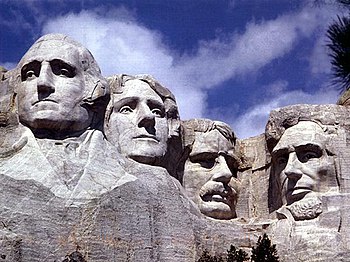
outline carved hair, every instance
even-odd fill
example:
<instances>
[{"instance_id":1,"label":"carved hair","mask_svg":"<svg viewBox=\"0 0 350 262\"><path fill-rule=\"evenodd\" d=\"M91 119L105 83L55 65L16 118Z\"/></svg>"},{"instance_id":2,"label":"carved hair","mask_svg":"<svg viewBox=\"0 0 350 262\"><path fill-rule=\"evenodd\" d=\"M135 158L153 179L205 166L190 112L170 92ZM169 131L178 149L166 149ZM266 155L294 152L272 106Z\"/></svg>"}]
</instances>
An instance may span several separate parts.
<instances>
[{"instance_id":1,"label":"carved hair","mask_svg":"<svg viewBox=\"0 0 350 262\"><path fill-rule=\"evenodd\" d=\"M176 170L176 178L182 183L184 167L185 162L188 158L192 150L195 139L195 133L197 132L204 133L216 130L229 141L235 146L236 144L236 137L230 126L223 122L210 120L211 119L193 119L187 120L182 122L183 134L182 140L184 149L181 157L177 165ZM240 155L235 151L235 157L237 161L237 164L240 164Z\"/></svg>"},{"instance_id":2,"label":"carved hair","mask_svg":"<svg viewBox=\"0 0 350 262\"><path fill-rule=\"evenodd\" d=\"M340 180L340 166L339 161L336 156L332 141L332 135L337 134L336 130L339 124L336 116L334 113L335 110L325 109L326 108L318 105L303 105L302 108L298 105L273 110L270 115L265 131L265 138L269 152L272 152L286 130L298 124L298 123L306 121L315 123L322 129L326 138L325 153L333 158L335 177L338 189L341 187ZM273 164L270 173L268 199L270 212L276 210L282 206L282 197L280 193L280 189L278 177L276 176Z\"/></svg>"},{"instance_id":3,"label":"carved hair","mask_svg":"<svg viewBox=\"0 0 350 262\"><path fill-rule=\"evenodd\" d=\"M9 83L9 78L12 73L12 71L8 71L4 68L0 66L0 127L9 126L18 124L18 118L16 114L16 106L15 102L16 96L14 92L13 88Z\"/></svg>"},{"instance_id":4,"label":"carved hair","mask_svg":"<svg viewBox=\"0 0 350 262\"><path fill-rule=\"evenodd\" d=\"M183 142L185 147L189 147L191 150L193 144L195 140L195 132L199 132L204 133L209 132L213 130L218 130L220 133L222 135L234 145L235 145L236 141L236 137L230 126L223 122L219 121L215 121L208 119L190 119L192 120L187 120L182 123L184 131L183 138Z\"/></svg>"},{"instance_id":5,"label":"carved hair","mask_svg":"<svg viewBox=\"0 0 350 262\"><path fill-rule=\"evenodd\" d=\"M270 113L270 116L266 126L265 133L265 137L267 145L269 152L271 152L281 138L285 131L287 129L298 124L299 122L306 121L314 122L321 127L325 134L332 133L332 126L335 126L339 123L335 120L328 114L322 114L323 110L318 109L318 106L308 105L306 110L301 110L294 107L298 106L291 106L275 110ZM334 154L330 144L327 142L328 147L327 148L329 154ZM316 114L312 113L316 112Z\"/></svg>"},{"instance_id":6,"label":"carved hair","mask_svg":"<svg viewBox=\"0 0 350 262\"><path fill-rule=\"evenodd\" d=\"M98 112L104 111L109 98L109 87L106 80L102 75L99 67L96 61L93 56L89 50L79 43L68 37L62 34L48 34L41 37L33 44L22 58L18 64L15 70L16 70L14 82L10 83L17 87L21 79L21 69L31 51L39 48L45 42L51 41L62 42L62 45L69 44L73 46L77 50L79 54L79 58L83 69L83 73L85 77L85 84L86 88L81 105L84 106L89 106L93 111Z\"/></svg>"},{"instance_id":7,"label":"carved hair","mask_svg":"<svg viewBox=\"0 0 350 262\"><path fill-rule=\"evenodd\" d=\"M167 120L168 118L169 137L178 137L180 134L180 119L178 109L174 95L167 88L162 85L150 75L137 75L133 76L124 74L119 74L121 75L116 75L109 78L108 79L111 89L111 94L121 94L126 82L132 80L140 80L148 84L159 96L162 100L164 104L166 115ZM114 102L113 99L113 95L111 95L111 99L107 107L105 121L107 125L111 114L113 110L113 106Z\"/></svg>"}]
</instances>

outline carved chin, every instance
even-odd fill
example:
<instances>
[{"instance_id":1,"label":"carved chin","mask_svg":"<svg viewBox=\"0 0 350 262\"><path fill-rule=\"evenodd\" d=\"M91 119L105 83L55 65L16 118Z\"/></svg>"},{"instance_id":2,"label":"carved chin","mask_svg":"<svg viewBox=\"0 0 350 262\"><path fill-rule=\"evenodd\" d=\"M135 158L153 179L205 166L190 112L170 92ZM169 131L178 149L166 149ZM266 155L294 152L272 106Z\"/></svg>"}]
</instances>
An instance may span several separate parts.
<instances>
[{"instance_id":1,"label":"carved chin","mask_svg":"<svg viewBox=\"0 0 350 262\"><path fill-rule=\"evenodd\" d=\"M218 202L202 202L199 207L201 212L202 213L207 216L212 218L219 219L231 219L236 217L236 214L235 210L228 205L224 203Z\"/></svg>"},{"instance_id":2,"label":"carved chin","mask_svg":"<svg viewBox=\"0 0 350 262\"><path fill-rule=\"evenodd\" d=\"M143 140L132 140L130 144L123 143L120 147L120 151L123 155L136 161L141 163L148 164L152 164L159 159L161 159L166 154L167 148L167 144L162 142L158 142Z\"/></svg>"},{"instance_id":3,"label":"carved chin","mask_svg":"<svg viewBox=\"0 0 350 262\"><path fill-rule=\"evenodd\" d=\"M138 162L146 164L153 164L164 156L166 152L166 150L161 149L159 150L152 150L154 151L146 150L140 150L135 152L131 152L125 155L128 157Z\"/></svg>"},{"instance_id":4,"label":"carved chin","mask_svg":"<svg viewBox=\"0 0 350 262\"><path fill-rule=\"evenodd\" d=\"M309 197L296 202L286 207L291 213L293 216L295 220L308 220L313 219L319 216L322 212L322 203L320 199L318 197L314 196L315 197Z\"/></svg>"}]
</instances>

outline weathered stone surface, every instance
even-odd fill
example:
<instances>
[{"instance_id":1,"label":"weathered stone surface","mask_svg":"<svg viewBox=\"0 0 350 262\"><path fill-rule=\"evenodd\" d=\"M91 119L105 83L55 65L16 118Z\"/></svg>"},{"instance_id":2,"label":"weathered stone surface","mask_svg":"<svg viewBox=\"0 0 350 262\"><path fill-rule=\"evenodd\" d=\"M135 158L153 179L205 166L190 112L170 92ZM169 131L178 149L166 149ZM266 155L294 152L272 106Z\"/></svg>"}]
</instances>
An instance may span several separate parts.
<instances>
[{"instance_id":1,"label":"weathered stone surface","mask_svg":"<svg viewBox=\"0 0 350 262\"><path fill-rule=\"evenodd\" d=\"M134 171L138 178L134 181L122 185L97 198L76 206L65 199L56 197L47 189L38 183L31 180L24 180L20 181L3 176L1 180L1 203L2 209L0 216L3 227L2 255L14 258L7 261L38 261L49 260L63 261L64 257L77 250L81 253L86 261L195 261L205 247L219 253L225 251L228 242L233 241L242 246L251 247L256 240L256 236L244 229L238 224L226 223L218 223L212 220L205 220L197 209L187 199L176 182L160 168L151 168L143 166L136 168L138 164L133 163Z\"/></svg>"},{"instance_id":2,"label":"weathered stone surface","mask_svg":"<svg viewBox=\"0 0 350 262\"><path fill-rule=\"evenodd\" d=\"M277 209L279 219L268 228L284 261L345 261L349 253L348 236L346 225L350 218L346 215L349 205L347 179L349 171L348 161L349 151L347 144L349 133L349 108L333 105L322 105L318 106L306 105L297 105L272 111L266 130L267 144L271 152L280 146L276 141L282 141L284 134L291 135L284 143L289 144L290 148L288 152L294 152L293 142L301 145L309 145L307 150L299 150L299 159L303 153L314 152L310 146L315 143L321 147L325 145L324 154L320 151L319 155L310 155L310 160L306 159L300 163L292 162L290 153L286 168L293 170L294 175L300 174L300 179L290 185L304 184L299 188L303 190L312 190L302 198L295 198L287 204L279 198L278 193L272 182L270 186L269 203L270 211L274 213ZM297 213L303 215L297 215L288 208L298 202L303 204L303 209ZM310 176L310 170L322 170L319 168L327 168L321 172L322 177ZM274 172L272 168L270 178L273 182ZM324 166L326 158L332 161ZM306 183L317 183L316 187ZM308 176L308 182L301 182ZM293 252L293 259L287 255ZM290 179L294 179L291 172ZM291 133L287 130L296 130Z\"/></svg>"},{"instance_id":3,"label":"weathered stone surface","mask_svg":"<svg viewBox=\"0 0 350 262\"><path fill-rule=\"evenodd\" d=\"M111 91L111 98L106 110L104 131L108 140L117 147L121 155L141 163L165 167L169 173L173 174L176 168L177 160L182 153L180 132L180 119L174 95L165 87L149 75L143 75L131 76L122 74L113 76L108 78Z\"/></svg>"},{"instance_id":4,"label":"weathered stone surface","mask_svg":"<svg viewBox=\"0 0 350 262\"><path fill-rule=\"evenodd\" d=\"M339 105L349 106L350 104L350 90L345 90L341 95L337 102L338 106Z\"/></svg>"},{"instance_id":5,"label":"weathered stone surface","mask_svg":"<svg viewBox=\"0 0 350 262\"><path fill-rule=\"evenodd\" d=\"M194 119L183 122L184 132L185 152L183 157L184 161L183 164L178 166L178 177L181 177L181 182L191 200L197 204L201 212L207 216L218 219L231 219L237 217L236 210L237 200L239 196L240 187L240 182L237 178L237 172L239 164L238 157L236 156L235 147L236 138L229 126L222 122L205 119Z\"/></svg>"},{"instance_id":6,"label":"weathered stone surface","mask_svg":"<svg viewBox=\"0 0 350 262\"><path fill-rule=\"evenodd\" d=\"M0 86L0 261L15 261L197 261L205 248L212 254L224 254L231 244L248 252L262 234L267 232L275 245L282 261L347 261L350 254L350 146L350 109L337 105L298 105L272 110L264 135L242 140L236 139L230 127L222 122L199 119L181 122L174 97L169 90L148 75L129 76L115 75L106 80L101 74L96 62L87 49L63 35L48 35L38 40L25 55L14 70L8 71L1 69ZM143 138L134 142L134 134Z\"/></svg>"},{"instance_id":7,"label":"weathered stone surface","mask_svg":"<svg viewBox=\"0 0 350 262\"><path fill-rule=\"evenodd\" d=\"M268 172L270 165L270 157L266 149L265 137L262 133L262 135L238 141L241 153L244 157L244 163L238 173L238 177L242 184L242 189L240 193L240 197L237 204L238 211L239 216L247 218L269 218L268 201L268 196L266 190L269 185L269 176Z\"/></svg>"}]
</instances>

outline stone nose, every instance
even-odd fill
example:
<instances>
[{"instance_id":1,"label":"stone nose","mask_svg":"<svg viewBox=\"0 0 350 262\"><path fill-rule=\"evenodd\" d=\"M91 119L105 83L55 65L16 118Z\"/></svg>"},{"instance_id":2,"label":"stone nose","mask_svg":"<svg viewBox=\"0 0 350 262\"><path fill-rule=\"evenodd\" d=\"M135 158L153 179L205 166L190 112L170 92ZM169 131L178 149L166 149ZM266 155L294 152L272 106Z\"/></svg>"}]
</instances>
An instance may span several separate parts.
<instances>
[{"instance_id":1,"label":"stone nose","mask_svg":"<svg viewBox=\"0 0 350 262\"><path fill-rule=\"evenodd\" d=\"M53 82L53 73L52 71L49 63L43 63L41 67L39 75L37 81L37 85L38 93L43 95L46 96L47 96L55 91L54 85Z\"/></svg>"},{"instance_id":2,"label":"stone nose","mask_svg":"<svg viewBox=\"0 0 350 262\"><path fill-rule=\"evenodd\" d=\"M228 184L230 181L232 177L232 173L228 165L224 156L220 155L219 155L216 160L216 164L214 169L213 170L214 174L211 179L212 180L217 182L221 182L225 184Z\"/></svg>"},{"instance_id":3,"label":"stone nose","mask_svg":"<svg viewBox=\"0 0 350 262\"><path fill-rule=\"evenodd\" d=\"M137 117L138 127L151 128L155 126L155 116L147 105L142 105L142 103L139 107L138 111L138 115Z\"/></svg>"},{"instance_id":4,"label":"stone nose","mask_svg":"<svg viewBox=\"0 0 350 262\"><path fill-rule=\"evenodd\" d=\"M299 160L297 156L296 152L291 152L289 155L288 160L286 166L284 170L285 175L289 178L287 179L296 180L300 179L303 174L302 171L302 164Z\"/></svg>"}]
</instances>

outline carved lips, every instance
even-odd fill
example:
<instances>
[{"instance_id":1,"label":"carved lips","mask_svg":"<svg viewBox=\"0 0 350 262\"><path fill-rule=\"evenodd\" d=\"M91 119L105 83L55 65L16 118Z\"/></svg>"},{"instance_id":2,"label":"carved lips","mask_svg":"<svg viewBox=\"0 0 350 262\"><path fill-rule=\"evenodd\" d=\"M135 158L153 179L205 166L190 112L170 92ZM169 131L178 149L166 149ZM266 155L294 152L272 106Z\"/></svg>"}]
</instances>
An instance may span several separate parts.
<instances>
[{"instance_id":1,"label":"carved lips","mask_svg":"<svg viewBox=\"0 0 350 262\"><path fill-rule=\"evenodd\" d=\"M159 140L156 136L153 135L143 134L141 135L136 136L132 139L140 140L144 140L157 142L158 144Z\"/></svg>"},{"instance_id":2,"label":"carved lips","mask_svg":"<svg viewBox=\"0 0 350 262\"><path fill-rule=\"evenodd\" d=\"M57 101L50 99L41 99L43 100L34 101L36 102L32 103L32 107L33 106L41 102L48 102L59 103Z\"/></svg>"},{"instance_id":3,"label":"carved lips","mask_svg":"<svg viewBox=\"0 0 350 262\"><path fill-rule=\"evenodd\" d=\"M296 178L292 177L286 177L283 183L283 187L285 188L285 197L287 201L288 204L301 200L307 194L314 191L316 181L312 179L310 174L303 173L300 177Z\"/></svg>"},{"instance_id":4,"label":"carved lips","mask_svg":"<svg viewBox=\"0 0 350 262\"><path fill-rule=\"evenodd\" d=\"M292 187L294 188L289 188L287 191L286 196L288 203L297 201L301 199L307 194L313 191L312 188L308 187Z\"/></svg>"},{"instance_id":5,"label":"carved lips","mask_svg":"<svg viewBox=\"0 0 350 262\"><path fill-rule=\"evenodd\" d=\"M231 187L220 182L213 181L209 181L201 188L200 192L200 196L203 201L208 202L221 202L231 206L234 200L236 193L236 191L232 188Z\"/></svg>"}]
</instances>

